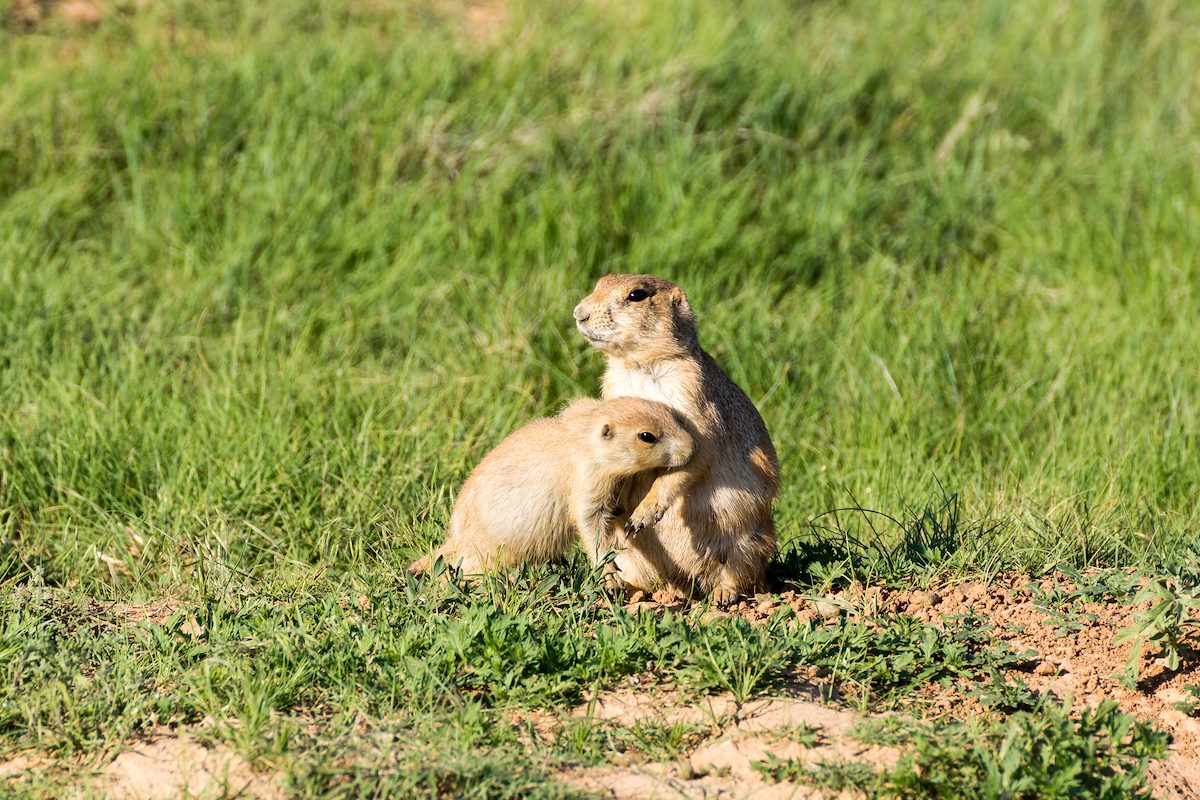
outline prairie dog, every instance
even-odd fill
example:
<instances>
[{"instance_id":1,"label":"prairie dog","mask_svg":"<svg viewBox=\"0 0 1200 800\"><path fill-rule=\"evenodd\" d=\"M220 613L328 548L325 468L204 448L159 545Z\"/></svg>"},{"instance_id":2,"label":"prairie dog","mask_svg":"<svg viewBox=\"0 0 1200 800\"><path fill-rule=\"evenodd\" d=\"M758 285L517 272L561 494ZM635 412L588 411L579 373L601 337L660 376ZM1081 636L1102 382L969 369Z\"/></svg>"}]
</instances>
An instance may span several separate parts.
<instances>
[{"instance_id":1,"label":"prairie dog","mask_svg":"<svg viewBox=\"0 0 1200 800\"><path fill-rule=\"evenodd\" d=\"M693 440L667 405L631 397L606 401L580 398L555 417L535 420L508 436L476 466L460 491L448 524L446 541L436 552L415 561L408 570L418 575L428 571L435 557L460 566L465 574L477 574L487 569L561 558L577 535L594 565L610 546L608 536L624 484L633 476L681 467L692 457Z\"/></svg>"},{"instance_id":2,"label":"prairie dog","mask_svg":"<svg viewBox=\"0 0 1200 800\"><path fill-rule=\"evenodd\" d=\"M753 403L700 346L694 312L683 290L671 282L647 275L606 275L574 310L576 325L588 342L607 356L602 397L628 396L660 401L672 407L688 425L695 442L695 452L686 466L651 480L636 480L632 500L638 501L625 526L634 535L615 561L621 579L630 586L648 590L665 583L678 591L697 590L722 603L763 587L766 566L777 549L772 507L780 483L777 456L764 422Z\"/></svg>"}]
</instances>

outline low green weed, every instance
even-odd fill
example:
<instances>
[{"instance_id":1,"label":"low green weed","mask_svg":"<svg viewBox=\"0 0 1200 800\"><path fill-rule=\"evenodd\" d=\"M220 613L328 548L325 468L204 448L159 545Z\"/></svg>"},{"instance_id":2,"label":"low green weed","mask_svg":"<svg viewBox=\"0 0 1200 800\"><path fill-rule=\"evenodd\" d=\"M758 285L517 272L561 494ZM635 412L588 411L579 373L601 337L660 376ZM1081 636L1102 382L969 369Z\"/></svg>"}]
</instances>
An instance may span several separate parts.
<instances>
[{"instance_id":1,"label":"low green weed","mask_svg":"<svg viewBox=\"0 0 1200 800\"><path fill-rule=\"evenodd\" d=\"M1025 682L1015 678L1006 678L999 670L990 669L987 681L974 686L968 691L968 695L977 699L982 706L995 711L1008 713L1033 710L1041 705L1045 698L1036 694Z\"/></svg>"},{"instance_id":2,"label":"low green weed","mask_svg":"<svg viewBox=\"0 0 1200 800\"><path fill-rule=\"evenodd\" d=\"M806 748L816 747L825 739L821 726L812 725L807 723L801 723L782 729L780 732L785 739Z\"/></svg>"},{"instance_id":3,"label":"low green weed","mask_svg":"<svg viewBox=\"0 0 1200 800\"><path fill-rule=\"evenodd\" d=\"M1034 608L1044 614L1048 623L1056 629L1057 636L1064 637L1078 632L1097 620L1097 615L1086 611L1082 608L1079 597L1076 593L1064 590L1056 585L1045 591L1037 583L1032 583L1027 586L1032 595Z\"/></svg>"},{"instance_id":4,"label":"low green weed","mask_svg":"<svg viewBox=\"0 0 1200 800\"><path fill-rule=\"evenodd\" d=\"M1145 778L1148 759L1164 756L1170 737L1118 710L1114 702L1106 701L1098 707L1072 715L1065 706L1045 706L1035 712L1020 711L1005 719L975 725L956 723L929 726L911 744L911 748L887 779L888 791L896 797L946 798L1011 798L1015 800L1037 800L1041 798L1086 797L1101 800L1127 800L1151 797Z\"/></svg>"},{"instance_id":5,"label":"low green weed","mask_svg":"<svg viewBox=\"0 0 1200 800\"><path fill-rule=\"evenodd\" d=\"M1189 716L1194 717L1200 716L1200 686L1196 685L1188 685L1183 688L1186 694L1186 699L1172 704L1173 708Z\"/></svg>"},{"instance_id":6,"label":"low green weed","mask_svg":"<svg viewBox=\"0 0 1200 800\"><path fill-rule=\"evenodd\" d=\"M572 764L593 765L607 762L618 756L639 761L665 762L675 760L692 751L703 741L721 732L719 727L697 722L642 719L627 724L617 720L605 720L587 717L568 719L555 733L548 745L557 760Z\"/></svg>"},{"instance_id":7,"label":"low green weed","mask_svg":"<svg viewBox=\"0 0 1200 800\"><path fill-rule=\"evenodd\" d=\"M1170 737L1118 710L1114 702L1105 702L1095 709L1085 709L1076 716L1062 705L1045 705L1036 712L1020 711L1009 717L974 723L917 723L860 725L856 739L903 748L904 754L896 767L875 772L861 762L831 763L809 766L795 760L771 757L753 766L770 781L799 781L834 790L853 788L879 797L980 800L998 798L1030 800L1071 797L1123 800L1151 797L1145 777L1148 761L1164 756Z\"/></svg>"},{"instance_id":8,"label":"low green weed","mask_svg":"<svg viewBox=\"0 0 1200 800\"><path fill-rule=\"evenodd\" d=\"M1148 609L1135 613L1132 624L1120 630L1114 638L1114 644L1133 643L1126 665L1124 680L1131 685L1137 682L1140 673L1142 655L1148 644L1153 652L1165 658L1167 668L1172 671L1179 669L1181 653L1196 644L1196 631L1200 624L1200 588L1184 586L1178 578L1158 577L1149 580L1134 599L1134 603L1150 602Z\"/></svg>"},{"instance_id":9,"label":"low green weed","mask_svg":"<svg viewBox=\"0 0 1200 800\"><path fill-rule=\"evenodd\" d=\"M1057 567L1056 571L1066 577L1072 585L1066 586L1057 580L1046 590L1037 582L1030 582L1026 588L1032 594L1034 607L1046 616L1047 620L1057 631L1057 636L1062 637L1076 633L1097 621L1097 615L1086 610L1084 603L1109 602L1115 600L1123 602L1128 600L1137 588L1137 578L1116 570L1103 570L1085 573L1066 565Z\"/></svg>"},{"instance_id":10,"label":"low green weed","mask_svg":"<svg viewBox=\"0 0 1200 800\"><path fill-rule=\"evenodd\" d=\"M816 627L814 635L817 640L829 640L828 649L815 658L815 663L825 668L832 679L856 686L872 695L875 700L887 702L903 696L911 690L933 684L949 685L963 680L972 681L988 676L991 671L1024 667L1035 654L1031 651L1014 653L1005 642L994 643L989 633L991 626L975 615L949 618L944 629L904 615L877 618L878 628L860 621L843 619L838 626Z\"/></svg>"},{"instance_id":11,"label":"low green weed","mask_svg":"<svg viewBox=\"0 0 1200 800\"><path fill-rule=\"evenodd\" d=\"M880 787L880 776L864 762L824 760L809 766L796 759L781 759L769 753L766 759L752 764L752 768L770 782L783 782L802 783L835 792L851 790L862 792L877 791Z\"/></svg>"}]
</instances>

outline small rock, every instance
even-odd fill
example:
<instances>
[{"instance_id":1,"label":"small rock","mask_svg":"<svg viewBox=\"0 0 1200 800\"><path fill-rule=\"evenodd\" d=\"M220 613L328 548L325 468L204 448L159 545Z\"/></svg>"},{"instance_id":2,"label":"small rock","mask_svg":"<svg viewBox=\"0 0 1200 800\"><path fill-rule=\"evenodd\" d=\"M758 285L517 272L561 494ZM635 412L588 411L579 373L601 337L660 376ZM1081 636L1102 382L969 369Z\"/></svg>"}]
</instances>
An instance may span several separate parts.
<instances>
[{"instance_id":1,"label":"small rock","mask_svg":"<svg viewBox=\"0 0 1200 800\"><path fill-rule=\"evenodd\" d=\"M690 761L683 760L679 763L677 771L679 779L692 781L696 776L695 770Z\"/></svg>"},{"instance_id":2,"label":"small rock","mask_svg":"<svg viewBox=\"0 0 1200 800\"><path fill-rule=\"evenodd\" d=\"M637 590L630 596L629 601L631 603L639 603L647 600L648 596L646 592L642 590Z\"/></svg>"},{"instance_id":3,"label":"small rock","mask_svg":"<svg viewBox=\"0 0 1200 800\"><path fill-rule=\"evenodd\" d=\"M941 603L942 599L938 593L931 591L922 591L920 592L915 592L910 599L909 604L909 608L927 608L935 606Z\"/></svg>"},{"instance_id":4,"label":"small rock","mask_svg":"<svg viewBox=\"0 0 1200 800\"><path fill-rule=\"evenodd\" d=\"M821 618L827 621L836 620L841 616L842 609L836 603L826 600L819 600L814 603L814 609Z\"/></svg>"},{"instance_id":5,"label":"small rock","mask_svg":"<svg viewBox=\"0 0 1200 800\"><path fill-rule=\"evenodd\" d=\"M1055 674L1056 670L1055 666L1048 661L1041 661L1034 670L1034 673L1041 676L1049 676Z\"/></svg>"}]
</instances>

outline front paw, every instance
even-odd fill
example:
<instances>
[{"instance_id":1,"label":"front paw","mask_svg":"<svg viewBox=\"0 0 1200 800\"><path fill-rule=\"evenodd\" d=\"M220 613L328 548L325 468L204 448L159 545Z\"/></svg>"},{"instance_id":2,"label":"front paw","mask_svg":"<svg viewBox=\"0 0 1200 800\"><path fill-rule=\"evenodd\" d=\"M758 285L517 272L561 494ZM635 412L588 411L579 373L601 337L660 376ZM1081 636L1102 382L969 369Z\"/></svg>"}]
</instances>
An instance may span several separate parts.
<instances>
[{"instance_id":1,"label":"front paw","mask_svg":"<svg viewBox=\"0 0 1200 800\"><path fill-rule=\"evenodd\" d=\"M625 530L628 536L632 536L645 529L653 526L660 522L668 507L664 504L649 504L643 503L636 508L625 522Z\"/></svg>"}]
</instances>

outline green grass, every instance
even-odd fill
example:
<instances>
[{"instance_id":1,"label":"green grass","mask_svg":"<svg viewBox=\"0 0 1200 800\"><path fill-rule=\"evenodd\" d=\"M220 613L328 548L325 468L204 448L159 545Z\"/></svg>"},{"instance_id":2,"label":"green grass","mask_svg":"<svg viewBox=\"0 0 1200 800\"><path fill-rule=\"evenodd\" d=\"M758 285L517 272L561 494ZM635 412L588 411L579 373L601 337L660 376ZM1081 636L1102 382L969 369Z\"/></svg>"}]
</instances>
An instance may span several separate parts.
<instances>
[{"instance_id":1,"label":"green grass","mask_svg":"<svg viewBox=\"0 0 1200 800\"><path fill-rule=\"evenodd\" d=\"M130 625L111 604L77 602L58 589L23 587L0 599L0 734L14 751L35 748L66 760L97 759L162 726L196 728L283 776L298 796L338 792L357 797L356 781L392 775L396 797L436 789L448 781L485 782L478 770L520 768L537 776L559 765L590 764L630 749L651 759L683 752L704 731L679 725L603 724L585 718L553 736L523 743L508 714L532 707L561 712L628 677L696 697L724 691L741 702L796 683L795 667L806 666L862 706L894 707L930 686L968 683L1025 662L972 620L950 621L944 628L905 617L800 624L785 610L758 628L734 616L704 623L700 608L687 617L629 614L608 604L600 590L545 567L513 583L499 577L477 589L376 577L365 587L324 583L318 596L243 592L238 597L214 596L157 624ZM496 796L523 796L521 786L499 782Z\"/></svg>"},{"instance_id":2,"label":"green grass","mask_svg":"<svg viewBox=\"0 0 1200 800\"><path fill-rule=\"evenodd\" d=\"M703 341L759 404L779 448L785 481L777 511L784 539L809 534L809 520L831 509L859 504L902 518L955 494L961 505L961 564L1134 563L1168 554L1196 532L1200 462L1187 456L1197 446L1200 196L1195 156L1199 17L1190 3L1110 3L1105 13L1067 8L1049 18L1042 3L931 4L921 11L879 4L635 4L619 13L603 5L513 6L505 33L521 47L481 47L463 38L455 8L392 10L366 3L166 3L139 11L119 6L94 33L72 34L53 26L2 33L0 124L0 394L3 529L21 545L3 573L93 584L108 578L94 551L129 562L136 581L156 589L185 580L196 563L226 563L249 575L331 568L390 569L438 536L458 484L483 451L521 422L596 389L602 361L573 330L569 310L605 270L650 271L682 282L698 307ZM940 165L933 155L975 93L991 104ZM152 543L131 557L133 533Z\"/></svg>"},{"instance_id":3,"label":"green grass","mask_svg":"<svg viewBox=\"0 0 1200 800\"><path fill-rule=\"evenodd\" d=\"M1085 710L1075 718L1061 707L1049 704L1017 713L1004 721L970 725L916 726L899 739L910 748L894 768L876 771L864 763L827 761L811 766L771 755L753 766L768 780L802 782L837 791L854 787L876 798L962 798L1032 800L1036 798L1086 797L1107 800L1126 798L1149 800L1152 796L1143 776L1148 759L1162 756L1169 742L1165 735L1119 711L1113 701L1107 701L1095 709Z\"/></svg>"},{"instance_id":4,"label":"green grass","mask_svg":"<svg viewBox=\"0 0 1200 800\"><path fill-rule=\"evenodd\" d=\"M22 23L0 2L0 720L0 748L105 753L152 725L215 722L212 735L291 776L298 796L367 796L383 774L393 795L560 796L537 777L569 757L566 742L528 750L501 720L504 707L561 707L643 671L692 691L768 692L800 663L836 671L873 702L894 700L922 681L989 674L991 650L901 620L876 633L845 622L823 634L632 619L611 610L578 560L464 594L408 584L402 566L441 534L457 487L485 451L522 422L597 390L602 361L573 330L570 309L605 271L647 271L682 283L698 311L702 341L759 405L779 450L785 483L775 511L785 549L779 576L826 587L853 575L887 581L943 573L1128 565L1195 574L1200 501L1200 368L1200 169L1198 165L1200 10L1191 2L1118 0L1087 7L1027 1L511 3L498 29L478 40L455 0L389 4L369 0L111 3L96 29ZM163 625L132 627L91 611L90 600L176 599L185 611ZM327 731L380 730L415 743L398 754L308 732L313 718ZM535 777L526 785L504 778L514 763Z\"/></svg>"}]
</instances>

